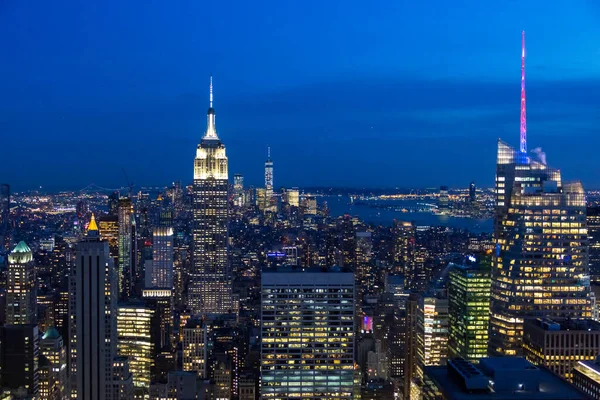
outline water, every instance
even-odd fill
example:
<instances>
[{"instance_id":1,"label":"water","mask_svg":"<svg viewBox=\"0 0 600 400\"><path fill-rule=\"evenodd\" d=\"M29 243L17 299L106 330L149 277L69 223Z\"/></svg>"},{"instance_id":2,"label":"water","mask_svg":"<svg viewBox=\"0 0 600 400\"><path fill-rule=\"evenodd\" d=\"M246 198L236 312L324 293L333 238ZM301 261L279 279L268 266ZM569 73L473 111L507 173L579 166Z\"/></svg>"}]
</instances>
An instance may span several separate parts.
<instances>
[{"instance_id":1,"label":"water","mask_svg":"<svg viewBox=\"0 0 600 400\"><path fill-rule=\"evenodd\" d=\"M415 208L426 201L406 200L371 201L361 204L350 204L350 200L348 196L324 196L316 198L320 204L326 200L332 216L340 216L346 214L357 216L360 220L377 225L391 225L395 219L397 220L414 222L416 226L445 226L462 229L466 229L474 233L493 232L493 219L477 219L436 214L429 212L403 212L392 209L370 207L373 205L392 206L399 210L403 208Z\"/></svg>"}]
</instances>

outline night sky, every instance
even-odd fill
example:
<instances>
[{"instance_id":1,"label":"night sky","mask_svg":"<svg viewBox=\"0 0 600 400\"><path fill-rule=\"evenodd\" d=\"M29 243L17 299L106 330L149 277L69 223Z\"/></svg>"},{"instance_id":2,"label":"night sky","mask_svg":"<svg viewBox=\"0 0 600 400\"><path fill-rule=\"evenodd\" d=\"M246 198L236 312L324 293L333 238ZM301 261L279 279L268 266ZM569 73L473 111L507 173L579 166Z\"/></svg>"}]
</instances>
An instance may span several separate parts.
<instances>
[{"instance_id":1,"label":"night sky","mask_svg":"<svg viewBox=\"0 0 600 400\"><path fill-rule=\"evenodd\" d=\"M47 189L81 188L92 182L107 187L125 186L122 167L137 185L166 185L175 180L191 183L195 149L205 129L209 75L213 73L218 133L227 147L231 172L244 174L247 184L262 185L267 144L271 146L275 167L275 186L430 187L442 185L465 188L472 179L482 186L493 184L496 142L500 137L517 147L519 135L520 53L521 29L527 34L528 148L543 147L550 165L562 169L565 179L581 179L586 188L600 187L600 4L596 1L317 1L51 1L0 0L0 180L22 190L42 185Z\"/></svg>"}]
</instances>

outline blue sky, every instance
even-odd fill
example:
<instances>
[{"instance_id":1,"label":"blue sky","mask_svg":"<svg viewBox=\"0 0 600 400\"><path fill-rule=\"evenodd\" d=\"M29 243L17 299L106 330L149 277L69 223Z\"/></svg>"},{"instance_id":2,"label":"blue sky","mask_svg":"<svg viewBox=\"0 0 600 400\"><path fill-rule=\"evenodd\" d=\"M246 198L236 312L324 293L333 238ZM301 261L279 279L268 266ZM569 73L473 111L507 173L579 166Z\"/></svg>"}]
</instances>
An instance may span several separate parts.
<instances>
[{"instance_id":1,"label":"blue sky","mask_svg":"<svg viewBox=\"0 0 600 400\"><path fill-rule=\"evenodd\" d=\"M484 186L493 182L496 140L500 138L517 145L519 132L520 31L527 31L527 83L529 148L543 147L552 166L561 168L566 179L581 179L586 187L600 187L596 152L600 140L600 6L594 1L429 1L384 1L367 3L356 1L253 2L153 1L55 2L51 3L8 0L0 3L1 61L0 68L0 133L3 158L0 179L20 189L42 185L51 188L81 188L92 182L111 187L125 185L122 167L137 185L167 184L175 180L191 182L194 152L205 126L210 72L214 75L218 132L227 147L231 173L242 173L249 184L261 185L267 144L272 147L276 186L383 186L387 187L466 186L471 179Z\"/></svg>"}]
</instances>

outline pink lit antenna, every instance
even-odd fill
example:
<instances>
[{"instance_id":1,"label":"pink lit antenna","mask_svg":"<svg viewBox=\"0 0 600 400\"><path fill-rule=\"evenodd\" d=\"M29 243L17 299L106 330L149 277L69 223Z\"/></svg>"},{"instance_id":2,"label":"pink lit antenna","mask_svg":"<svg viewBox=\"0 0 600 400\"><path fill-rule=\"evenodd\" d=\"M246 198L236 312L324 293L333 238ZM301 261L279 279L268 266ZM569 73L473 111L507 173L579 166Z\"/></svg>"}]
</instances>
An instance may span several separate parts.
<instances>
[{"instance_id":1,"label":"pink lit antenna","mask_svg":"<svg viewBox=\"0 0 600 400\"><path fill-rule=\"evenodd\" d=\"M522 31L522 66L521 89L521 104L520 127L520 149L521 153L527 153L527 140L526 117L526 103L525 80L525 33L526 32Z\"/></svg>"}]
</instances>

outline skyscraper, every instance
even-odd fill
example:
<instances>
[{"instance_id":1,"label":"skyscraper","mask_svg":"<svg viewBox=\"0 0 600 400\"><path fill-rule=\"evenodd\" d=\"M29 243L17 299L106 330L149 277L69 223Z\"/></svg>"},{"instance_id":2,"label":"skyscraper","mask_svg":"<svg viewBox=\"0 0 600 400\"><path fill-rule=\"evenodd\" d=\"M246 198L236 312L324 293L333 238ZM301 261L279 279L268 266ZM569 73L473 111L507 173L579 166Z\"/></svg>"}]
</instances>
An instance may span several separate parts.
<instances>
[{"instance_id":1,"label":"skyscraper","mask_svg":"<svg viewBox=\"0 0 600 400\"><path fill-rule=\"evenodd\" d=\"M448 187L446 186L441 186L439 191L439 195L438 208L440 212L447 212L449 207L449 198Z\"/></svg>"},{"instance_id":2,"label":"skyscraper","mask_svg":"<svg viewBox=\"0 0 600 400\"><path fill-rule=\"evenodd\" d=\"M70 333L69 369L70 373L70 398L92 400L113 399L113 362L115 358L117 337L116 326L117 302L117 281L112 258L110 256L108 242L100 240L98 229L93 214L88 229L87 236L76 246L76 264L71 274L69 307L70 321L69 325Z\"/></svg>"},{"instance_id":3,"label":"skyscraper","mask_svg":"<svg viewBox=\"0 0 600 400\"><path fill-rule=\"evenodd\" d=\"M133 377L133 383L137 394L143 395L149 391L152 370L154 366L158 352L157 345L160 341L159 335L160 331L159 316L155 307L138 300L134 300L124 303L120 303L118 307L117 320L117 331L118 335L117 350L118 356L127 357L129 361L129 369Z\"/></svg>"},{"instance_id":4,"label":"skyscraper","mask_svg":"<svg viewBox=\"0 0 600 400\"><path fill-rule=\"evenodd\" d=\"M476 200L476 187L475 182L471 182L469 186L469 202L474 203Z\"/></svg>"},{"instance_id":5,"label":"skyscraper","mask_svg":"<svg viewBox=\"0 0 600 400\"><path fill-rule=\"evenodd\" d=\"M588 239L585 196L582 185L578 182L566 184L562 182L560 171L547 166L544 153L538 153L537 160L527 155L525 108L525 54L523 33L521 109L521 133L520 150L515 150L502 141L498 141L498 152L496 178L496 200L495 233L496 249L492 267L492 297L490 321L490 342L489 350L491 355L518 355L522 353L523 320L538 317L561 318L591 318L591 305L588 266Z\"/></svg>"},{"instance_id":6,"label":"skyscraper","mask_svg":"<svg viewBox=\"0 0 600 400\"><path fill-rule=\"evenodd\" d=\"M66 350L61 336L55 328L51 327L45 332L40 341L40 392L40 399L58 400L66 398L67 372L67 359Z\"/></svg>"},{"instance_id":7,"label":"skyscraper","mask_svg":"<svg viewBox=\"0 0 600 400\"><path fill-rule=\"evenodd\" d=\"M160 288L173 289L173 270L174 266L173 245L173 228L165 226L154 227L153 234L153 256L152 260L145 263L146 268L145 283L146 288Z\"/></svg>"},{"instance_id":8,"label":"skyscraper","mask_svg":"<svg viewBox=\"0 0 600 400\"><path fill-rule=\"evenodd\" d=\"M6 299L6 322L11 325L22 324L32 324L36 323L36 286L32 252L22 240L8 256L8 265Z\"/></svg>"},{"instance_id":9,"label":"skyscraper","mask_svg":"<svg viewBox=\"0 0 600 400\"><path fill-rule=\"evenodd\" d=\"M217 134L215 124L215 111L213 107L212 80L211 76L210 91L210 105L207 115L207 129L197 149L194 165L193 206L193 267L190 274L189 295L189 305L194 313L225 313L233 308L231 292L231 280L228 256L228 162L224 145L220 140Z\"/></svg>"},{"instance_id":10,"label":"skyscraper","mask_svg":"<svg viewBox=\"0 0 600 400\"><path fill-rule=\"evenodd\" d=\"M354 394L354 273L330 269L326 273L319 268L302 268L282 267L276 270L262 270L262 306L261 325L262 341L261 364L261 399L288 399L301 397L305 399L352 399Z\"/></svg>"},{"instance_id":11,"label":"skyscraper","mask_svg":"<svg viewBox=\"0 0 600 400\"><path fill-rule=\"evenodd\" d=\"M244 177L240 174L234 174L234 184L233 188L234 192L234 203L236 207L241 207L245 204L244 181Z\"/></svg>"},{"instance_id":12,"label":"skyscraper","mask_svg":"<svg viewBox=\"0 0 600 400\"><path fill-rule=\"evenodd\" d=\"M448 299L443 297L441 294L426 294L421 296L417 308L416 333L416 339L417 347L416 351L417 359L416 369L418 378L422 380L424 367L436 365L445 365L448 357L448 337L449 321L448 310L449 306Z\"/></svg>"},{"instance_id":13,"label":"skyscraper","mask_svg":"<svg viewBox=\"0 0 600 400\"><path fill-rule=\"evenodd\" d=\"M273 165L273 161L271 159L270 147L268 147L267 152L267 159L265 163L265 187L266 197L268 204L272 200L274 187Z\"/></svg>"},{"instance_id":14,"label":"skyscraper","mask_svg":"<svg viewBox=\"0 0 600 400\"><path fill-rule=\"evenodd\" d=\"M29 398L36 399L39 391L39 333L37 324L20 324L16 325L7 325L0 327L0 342L2 345L0 348L0 384L2 388L11 389L15 389L24 388L27 395L22 398Z\"/></svg>"},{"instance_id":15,"label":"skyscraper","mask_svg":"<svg viewBox=\"0 0 600 400\"><path fill-rule=\"evenodd\" d=\"M127 298L131 294L132 276L132 250L133 238L132 231L133 205L130 198L120 198L118 201L118 244L119 248L118 267L118 295Z\"/></svg>"},{"instance_id":16,"label":"skyscraper","mask_svg":"<svg viewBox=\"0 0 600 400\"><path fill-rule=\"evenodd\" d=\"M587 221L589 245L589 261L591 282L600 282L600 206L591 206L587 208Z\"/></svg>"},{"instance_id":17,"label":"skyscraper","mask_svg":"<svg viewBox=\"0 0 600 400\"><path fill-rule=\"evenodd\" d=\"M448 293L449 301L449 357L454 358L460 357L470 361L474 361L487 356L491 282L489 261L485 257L477 261L467 259L463 265L450 264Z\"/></svg>"}]
</instances>

